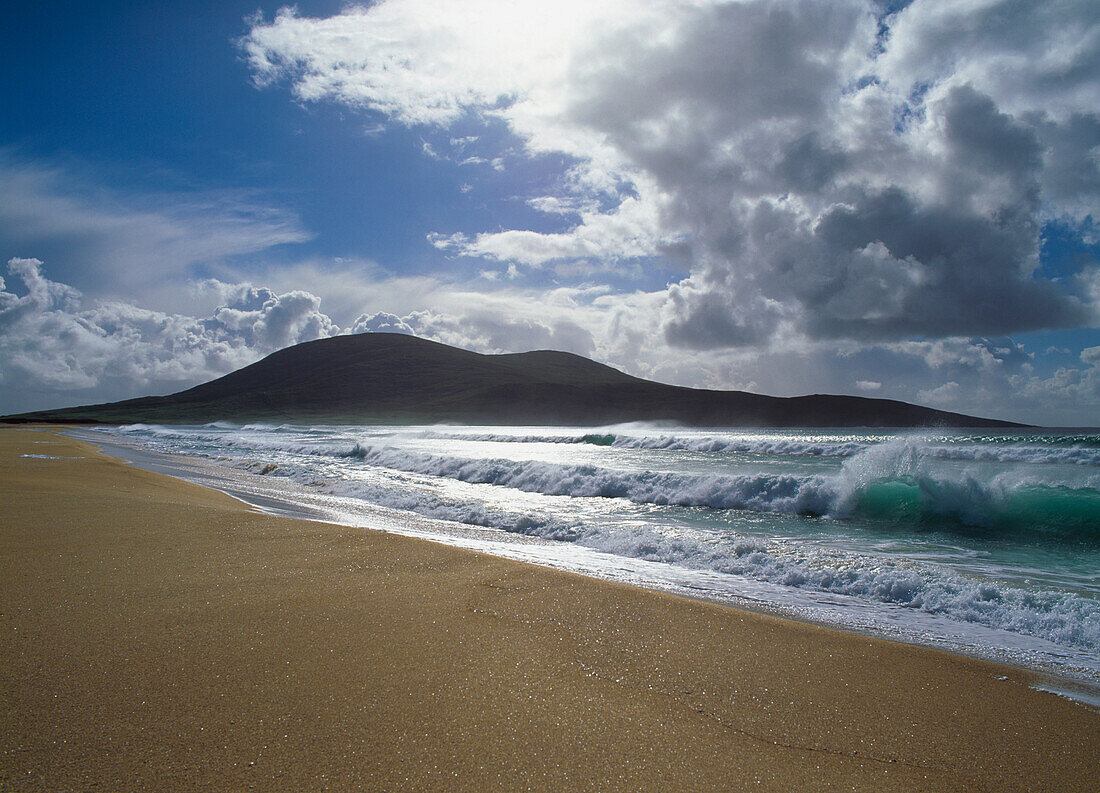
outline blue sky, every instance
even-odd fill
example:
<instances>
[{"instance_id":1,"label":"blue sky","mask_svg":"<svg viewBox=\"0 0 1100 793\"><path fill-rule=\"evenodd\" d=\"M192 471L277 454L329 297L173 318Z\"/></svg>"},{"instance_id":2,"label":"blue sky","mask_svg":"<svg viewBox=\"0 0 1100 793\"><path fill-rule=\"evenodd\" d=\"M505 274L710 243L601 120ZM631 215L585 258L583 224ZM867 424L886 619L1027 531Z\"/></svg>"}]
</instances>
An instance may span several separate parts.
<instances>
[{"instance_id":1,"label":"blue sky","mask_svg":"<svg viewBox=\"0 0 1100 793\"><path fill-rule=\"evenodd\" d=\"M1095 218L1100 190L1100 91L1094 41L1100 22L1092 4L802 2L601 2L560 4L384 0L371 6L319 3L104 3L16 7L1 35L0 204L0 413L169 392L212 378L288 344L342 332L396 329L487 352L553 347L585 354L636 374L679 384L784 394L853 392L1044 424L1100 424L1100 248Z\"/></svg>"},{"instance_id":2,"label":"blue sky","mask_svg":"<svg viewBox=\"0 0 1100 793\"><path fill-rule=\"evenodd\" d=\"M75 170L91 170L96 184L128 193L173 192L185 197L189 192L212 190L255 191L270 203L293 211L313 238L288 251L265 251L265 262L287 261L309 255L374 257L400 269L436 269L442 260L426 242L424 229L441 222L460 230L511 220L508 203L490 208L483 203L452 200L469 175L424 156L418 132L384 128L383 121L328 105L300 106L278 91L256 91L235 41L248 31L247 21L258 9L255 3L123 3L73 4L72 13L59 14L28 3L4 47L4 104L21 112L4 114L0 127L7 150L20 160L70 163ZM298 4L303 13L331 13L340 9L337 3ZM489 180L490 195L501 190Z\"/></svg>"}]
</instances>

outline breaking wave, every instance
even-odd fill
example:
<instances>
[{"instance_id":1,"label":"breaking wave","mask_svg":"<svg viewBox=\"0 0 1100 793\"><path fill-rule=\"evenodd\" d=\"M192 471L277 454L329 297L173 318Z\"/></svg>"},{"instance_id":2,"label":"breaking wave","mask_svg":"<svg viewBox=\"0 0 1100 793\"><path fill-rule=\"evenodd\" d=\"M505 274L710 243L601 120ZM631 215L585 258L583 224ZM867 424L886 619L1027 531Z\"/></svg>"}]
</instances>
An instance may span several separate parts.
<instances>
[{"instance_id":1,"label":"breaking wave","mask_svg":"<svg viewBox=\"0 0 1100 793\"><path fill-rule=\"evenodd\" d=\"M1031 542L1060 541L1100 545L1100 475L1069 483L1005 470L990 478L935 465L935 459L982 459L988 447L929 446L924 438L906 437L866 445L843 460L838 472L807 475L798 473L699 474L659 471L624 470L587 464L564 464L532 460L466 458L423 453L389 445L387 439L367 438L355 443L344 434L311 429L285 435L280 426L254 431L232 425L185 428L133 425L120 430L166 442L204 442L248 454L271 453L360 459L367 464L388 469L550 495L625 499L640 504L744 510L845 519L864 519L893 524L900 530L959 532ZM1047 462L1054 454L1100 453L1078 444L1059 448L1048 445L1023 446L1018 443L995 450L1002 458L1026 451L1028 462ZM632 443L650 443L650 448L669 448L674 436L633 439ZM484 433L461 436L480 439L516 438L521 436ZM691 439L701 445L714 442L714 436Z\"/></svg>"},{"instance_id":2,"label":"breaking wave","mask_svg":"<svg viewBox=\"0 0 1100 793\"><path fill-rule=\"evenodd\" d=\"M393 448L358 444L340 454L361 459L369 465L472 483L504 486L527 492L576 497L620 498L641 504L747 510L813 516L883 520L914 530L959 530L1031 541L1056 540L1100 544L1100 490L1094 487L1074 487L1000 475L987 482L965 473L952 475L929 468L916 447L887 444L872 448L846 462L838 474L797 475L793 474L700 475L653 471L623 471L593 466L499 459L470 459L424 454Z\"/></svg>"},{"instance_id":3,"label":"breaking wave","mask_svg":"<svg viewBox=\"0 0 1100 793\"><path fill-rule=\"evenodd\" d=\"M1092 649L1100 648L1100 602L1072 593L1026 590L990 581L978 581L948 574L934 566L908 564L839 552L799 551L771 545L755 538L706 538L684 533L664 533L645 525L604 533L593 529L577 539L579 543L616 554L724 573L795 588L866 599L1041 638L1063 645Z\"/></svg>"}]
</instances>

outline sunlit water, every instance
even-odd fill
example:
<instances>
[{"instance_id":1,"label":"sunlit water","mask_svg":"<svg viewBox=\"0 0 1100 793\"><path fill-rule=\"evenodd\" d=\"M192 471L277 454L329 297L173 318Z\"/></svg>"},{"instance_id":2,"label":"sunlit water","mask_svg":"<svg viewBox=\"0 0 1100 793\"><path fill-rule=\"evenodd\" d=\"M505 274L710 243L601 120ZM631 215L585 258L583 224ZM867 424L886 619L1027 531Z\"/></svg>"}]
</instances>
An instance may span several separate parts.
<instances>
[{"instance_id":1,"label":"sunlit water","mask_svg":"<svg viewBox=\"0 0 1100 793\"><path fill-rule=\"evenodd\" d=\"M733 432L628 426L601 429L217 425L197 427L134 426L94 431L97 440L135 448L139 464L165 466L148 452L171 453L175 472L221 487L263 506L365 526L376 526L625 581L776 610L819 621L1055 670L1096 682L1100 675L1100 435L1089 432L979 433L783 430Z\"/></svg>"}]
</instances>

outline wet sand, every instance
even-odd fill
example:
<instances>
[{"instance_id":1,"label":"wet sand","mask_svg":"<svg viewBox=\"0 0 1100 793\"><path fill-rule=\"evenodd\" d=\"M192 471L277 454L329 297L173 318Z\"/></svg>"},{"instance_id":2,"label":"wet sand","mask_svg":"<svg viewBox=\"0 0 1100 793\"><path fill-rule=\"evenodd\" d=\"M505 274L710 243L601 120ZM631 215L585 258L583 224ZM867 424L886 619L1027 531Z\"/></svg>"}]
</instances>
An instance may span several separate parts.
<instances>
[{"instance_id":1,"label":"wet sand","mask_svg":"<svg viewBox=\"0 0 1100 793\"><path fill-rule=\"evenodd\" d=\"M0 789L17 791L466 790L1082 791L1100 789L1100 711L1030 688L1032 673L986 662L616 584L395 535L260 514L222 493L128 466L85 444L44 430L0 427Z\"/></svg>"}]
</instances>

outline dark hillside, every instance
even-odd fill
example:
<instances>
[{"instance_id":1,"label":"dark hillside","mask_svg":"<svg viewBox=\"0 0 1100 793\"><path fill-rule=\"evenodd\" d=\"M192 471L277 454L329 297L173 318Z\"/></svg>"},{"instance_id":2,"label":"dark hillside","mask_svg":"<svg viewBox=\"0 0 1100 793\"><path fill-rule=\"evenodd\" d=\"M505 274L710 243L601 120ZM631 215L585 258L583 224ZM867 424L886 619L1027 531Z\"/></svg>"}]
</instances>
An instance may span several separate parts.
<instances>
[{"instance_id":1,"label":"dark hillside","mask_svg":"<svg viewBox=\"0 0 1100 793\"><path fill-rule=\"evenodd\" d=\"M502 355L483 355L407 335L378 333L338 337L309 342L275 352L264 359L218 379L172 395L10 416L4 420L100 423L199 423L217 420L293 421L596 425L632 421L672 421L694 426L1012 426L1008 423L945 412L896 401L832 395L779 398L734 391L713 391L678 387L640 379L582 357L565 352L541 351Z\"/></svg>"}]
</instances>

